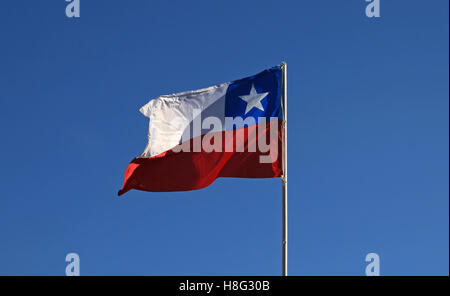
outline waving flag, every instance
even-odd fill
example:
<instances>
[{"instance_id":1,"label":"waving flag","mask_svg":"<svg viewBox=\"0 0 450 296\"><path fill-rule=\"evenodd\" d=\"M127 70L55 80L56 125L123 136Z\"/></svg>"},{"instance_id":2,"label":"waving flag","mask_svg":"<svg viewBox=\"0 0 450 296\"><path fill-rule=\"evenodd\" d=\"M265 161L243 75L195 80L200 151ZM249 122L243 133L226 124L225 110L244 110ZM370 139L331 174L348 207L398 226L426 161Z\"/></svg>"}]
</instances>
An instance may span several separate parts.
<instances>
[{"instance_id":1,"label":"waving flag","mask_svg":"<svg viewBox=\"0 0 450 296\"><path fill-rule=\"evenodd\" d=\"M125 172L124 184L118 194L121 195L132 189L157 192L170 191L184 191L204 188L212 183L218 177L261 178L271 178L281 176L282 115L280 95L281 67L277 66L250 77L203 89L161 96L150 101L139 110L149 119L148 143L141 155L132 160Z\"/></svg>"}]
</instances>

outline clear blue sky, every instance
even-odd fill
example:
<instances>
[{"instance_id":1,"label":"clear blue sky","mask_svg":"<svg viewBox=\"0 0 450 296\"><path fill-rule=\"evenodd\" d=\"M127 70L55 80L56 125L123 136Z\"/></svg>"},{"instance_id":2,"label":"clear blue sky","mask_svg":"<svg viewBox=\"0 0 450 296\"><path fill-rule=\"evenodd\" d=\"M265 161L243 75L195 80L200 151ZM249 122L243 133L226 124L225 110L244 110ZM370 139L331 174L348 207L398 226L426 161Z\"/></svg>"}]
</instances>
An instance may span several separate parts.
<instances>
[{"instance_id":1,"label":"clear blue sky","mask_svg":"<svg viewBox=\"0 0 450 296\"><path fill-rule=\"evenodd\" d=\"M364 275L366 253L373 252L380 254L382 275L443 275L449 273L449 6L449 1L381 0L381 19L367 19L364 0L238 1L133 1L81 0L81 19L66 19L64 0L52 1L0 1L0 8L0 164L0 275L64 275L66 254L74 251L81 256L81 275L280 275L281 269L281 180L220 179L204 190L179 193L152 193L131 191L122 198L117 197L128 162L145 148L148 122L138 111L149 99L164 94L204 87L241 78L286 61L288 65L289 101L289 266L291 275Z\"/></svg>"}]
</instances>

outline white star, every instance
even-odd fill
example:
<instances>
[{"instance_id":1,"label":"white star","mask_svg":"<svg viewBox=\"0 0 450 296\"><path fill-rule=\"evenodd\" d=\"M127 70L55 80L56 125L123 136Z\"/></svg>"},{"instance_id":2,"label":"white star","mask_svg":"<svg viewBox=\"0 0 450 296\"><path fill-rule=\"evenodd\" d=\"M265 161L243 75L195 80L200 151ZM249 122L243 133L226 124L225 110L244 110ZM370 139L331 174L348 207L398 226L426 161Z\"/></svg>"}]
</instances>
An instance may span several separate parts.
<instances>
[{"instance_id":1,"label":"white star","mask_svg":"<svg viewBox=\"0 0 450 296\"><path fill-rule=\"evenodd\" d=\"M238 96L242 99L247 102L245 113L246 114L254 107L264 111L264 109L261 103L261 99L262 101L269 93L270 92L261 93L257 93L253 84L249 95Z\"/></svg>"}]
</instances>

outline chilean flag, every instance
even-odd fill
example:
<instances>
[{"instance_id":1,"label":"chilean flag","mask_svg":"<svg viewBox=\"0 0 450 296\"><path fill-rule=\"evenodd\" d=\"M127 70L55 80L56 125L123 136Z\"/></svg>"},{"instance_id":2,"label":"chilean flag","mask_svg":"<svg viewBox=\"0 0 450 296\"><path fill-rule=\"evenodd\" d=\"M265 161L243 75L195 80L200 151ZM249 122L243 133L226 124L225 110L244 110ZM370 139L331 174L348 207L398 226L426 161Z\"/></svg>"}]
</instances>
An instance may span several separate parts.
<instances>
[{"instance_id":1,"label":"chilean flag","mask_svg":"<svg viewBox=\"0 0 450 296\"><path fill-rule=\"evenodd\" d=\"M151 100L139 110L149 119L148 143L144 151L129 164L125 172L123 188L117 194L121 195L132 189L155 192L182 191L200 189L210 185L217 177L260 178L269 178L280 177L282 173L282 159L281 150L282 144L281 75L281 66L276 66L253 76L203 89L161 96Z\"/></svg>"}]
</instances>

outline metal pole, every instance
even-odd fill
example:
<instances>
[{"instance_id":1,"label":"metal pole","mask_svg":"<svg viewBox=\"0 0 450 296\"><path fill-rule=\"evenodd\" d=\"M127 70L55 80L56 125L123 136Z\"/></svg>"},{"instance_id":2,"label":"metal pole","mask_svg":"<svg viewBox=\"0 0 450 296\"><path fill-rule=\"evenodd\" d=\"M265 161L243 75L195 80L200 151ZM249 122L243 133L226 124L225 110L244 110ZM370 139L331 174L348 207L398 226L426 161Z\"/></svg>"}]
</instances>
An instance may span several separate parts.
<instances>
[{"instance_id":1,"label":"metal pole","mask_svg":"<svg viewBox=\"0 0 450 296\"><path fill-rule=\"evenodd\" d=\"M282 171L283 171L281 179L282 179L282 243L282 275L287 277L288 273L288 213L287 190L287 65L284 61L281 65L282 75L282 99L283 97L282 104L283 117L282 126Z\"/></svg>"}]
</instances>

